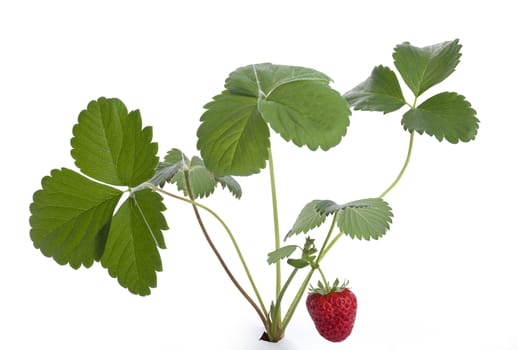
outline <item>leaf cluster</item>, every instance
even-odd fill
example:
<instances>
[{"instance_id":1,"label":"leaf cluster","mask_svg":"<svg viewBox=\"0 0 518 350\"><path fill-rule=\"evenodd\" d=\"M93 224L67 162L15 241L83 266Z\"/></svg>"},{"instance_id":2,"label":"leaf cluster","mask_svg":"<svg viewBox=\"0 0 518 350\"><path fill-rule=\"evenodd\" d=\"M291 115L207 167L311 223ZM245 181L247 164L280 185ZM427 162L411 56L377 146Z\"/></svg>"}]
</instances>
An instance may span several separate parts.
<instances>
[{"instance_id":1,"label":"leaf cluster","mask_svg":"<svg viewBox=\"0 0 518 350\"><path fill-rule=\"evenodd\" d=\"M42 181L42 189L35 192L30 209L31 238L34 244L45 256L52 257L60 264L68 264L76 269L82 266L89 267L98 260L120 284L136 294L147 295L156 284L156 272L163 270L158 248L166 249L162 231L167 230L168 226L162 213L165 209L160 195L138 185L150 179L158 162L156 143L152 142L152 131L150 127L143 128L139 110L128 112L124 104L118 99L100 98L89 103L86 109L81 112L73 131L71 154L83 175L66 168L52 170ZM122 200L124 192L114 186L126 186L127 198Z\"/></svg>"},{"instance_id":2,"label":"leaf cluster","mask_svg":"<svg viewBox=\"0 0 518 350\"><path fill-rule=\"evenodd\" d=\"M455 92L441 92L430 97L418 105L414 102L432 87L440 83L453 73L461 58L459 39L420 48L405 42L395 47L393 54L394 63L402 79L413 94L414 98L412 103L407 102L404 98L400 83L394 71L388 67L380 65L373 69L369 78L343 95L348 102L355 110L372 111L379 111L385 114L396 111L406 105L411 107L403 115L401 123L405 130L421 134L425 133L441 141L445 138L449 143L467 142L474 139L478 131L479 121L476 117L476 112L465 97Z\"/></svg>"},{"instance_id":3,"label":"leaf cluster","mask_svg":"<svg viewBox=\"0 0 518 350\"><path fill-rule=\"evenodd\" d=\"M204 162L199 156L194 156L189 159L180 149L172 148L166 155L163 161L159 163L154 176L149 182L157 186L163 187L167 183L173 183L177 185L178 190L183 192L185 196L194 198L192 199L207 197L213 193L219 183L223 188L227 188L238 200L242 194L242 190L238 182L231 176L217 176L205 166Z\"/></svg>"},{"instance_id":4,"label":"leaf cluster","mask_svg":"<svg viewBox=\"0 0 518 350\"><path fill-rule=\"evenodd\" d=\"M268 264L273 264L285 258L289 258L297 249L297 248L301 250L301 254L300 258L294 259L287 259L287 263L295 268L300 269L315 263L316 255L318 251L314 243L315 240L308 236L304 245L302 248L296 245L287 245L268 253L268 257L267 260Z\"/></svg>"}]
</instances>

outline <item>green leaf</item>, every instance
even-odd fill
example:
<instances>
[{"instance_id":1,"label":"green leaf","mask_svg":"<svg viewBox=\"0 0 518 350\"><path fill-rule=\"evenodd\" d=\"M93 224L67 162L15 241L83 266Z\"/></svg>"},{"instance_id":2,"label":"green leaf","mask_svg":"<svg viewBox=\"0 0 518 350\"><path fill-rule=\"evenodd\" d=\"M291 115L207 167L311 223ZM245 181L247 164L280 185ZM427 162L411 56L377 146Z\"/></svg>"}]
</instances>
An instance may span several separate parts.
<instances>
[{"instance_id":1,"label":"green leaf","mask_svg":"<svg viewBox=\"0 0 518 350\"><path fill-rule=\"evenodd\" d=\"M409 111L404 114L402 119L402 123L405 130L416 131L421 135L424 131L431 136L435 136L440 142L444 139L454 144L460 141L467 142L474 139L478 130L479 121L476 117L476 111L472 108L470 103L462 96L452 92L444 92L431 97L416 108Z\"/></svg>"},{"instance_id":2,"label":"green leaf","mask_svg":"<svg viewBox=\"0 0 518 350\"><path fill-rule=\"evenodd\" d=\"M225 88L229 91L235 94L257 97L266 96L280 86L286 84L297 81L319 81L327 84L331 82L331 78L324 74L313 69L303 67L280 65L276 65L269 63L256 64L238 68L230 74L225 83Z\"/></svg>"},{"instance_id":3,"label":"green leaf","mask_svg":"<svg viewBox=\"0 0 518 350\"><path fill-rule=\"evenodd\" d=\"M399 109L406 103L397 78L394 72L389 68L380 65L374 68L369 78L342 96L347 100L347 101L355 110L374 111L389 113Z\"/></svg>"},{"instance_id":4,"label":"green leaf","mask_svg":"<svg viewBox=\"0 0 518 350\"><path fill-rule=\"evenodd\" d=\"M200 198L207 197L214 192L216 184L214 176L207 169L202 162L197 164L193 162L194 165L188 171L190 183L194 198Z\"/></svg>"},{"instance_id":5,"label":"green leaf","mask_svg":"<svg viewBox=\"0 0 518 350\"><path fill-rule=\"evenodd\" d=\"M163 203L163 199L161 195L148 189L140 191L134 192L133 198L139 210L140 214L146 221L147 227L152 234L157 246L162 249L166 249L166 245L162 231L168 230L168 225L163 213L166 209L165 205Z\"/></svg>"},{"instance_id":6,"label":"green leaf","mask_svg":"<svg viewBox=\"0 0 518 350\"><path fill-rule=\"evenodd\" d=\"M310 263L307 261L303 259L288 259L287 262L290 265L296 268L300 269L305 267L309 265Z\"/></svg>"},{"instance_id":7,"label":"green leaf","mask_svg":"<svg viewBox=\"0 0 518 350\"><path fill-rule=\"evenodd\" d=\"M164 158L164 162L171 165L177 164L181 164L182 166L189 163L189 160L187 156L180 150L176 148L172 148L174 149L169 150Z\"/></svg>"},{"instance_id":8,"label":"green leaf","mask_svg":"<svg viewBox=\"0 0 518 350\"><path fill-rule=\"evenodd\" d=\"M345 204L338 204L331 200L319 200L315 205L316 212L317 212L322 215L326 215L332 214L341 209L345 208L349 203Z\"/></svg>"},{"instance_id":9,"label":"green leaf","mask_svg":"<svg viewBox=\"0 0 518 350\"><path fill-rule=\"evenodd\" d=\"M47 257L53 257L55 261L62 265L68 264L76 269L83 265L90 268L94 260L99 260L105 249L106 237L111 223L112 215L123 192L111 187L94 182L71 170L63 168L59 170L53 170L50 176L44 177L42 181L42 189L35 192L33 198L33 202L30 206L31 215L30 220L31 227L30 236L35 246Z\"/></svg>"},{"instance_id":10,"label":"green leaf","mask_svg":"<svg viewBox=\"0 0 518 350\"><path fill-rule=\"evenodd\" d=\"M216 181L221 184L222 188L228 188L232 195L238 199L241 198L242 194L242 190L240 185L239 184L233 177L229 176L223 176L221 177L216 177Z\"/></svg>"},{"instance_id":11,"label":"green leaf","mask_svg":"<svg viewBox=\"0 0 518 350\"><path fill-rule=\"evenodd\" d=\"M72 149L71 153L78 168L85 174L97 180L110 184L134 187L151 178L158 161L156 155L158 148L157 144L152 142L152 129L148 127L143 128L139 110L128 113L124 104L116 98L108 99L102 97L95 101L91 101L85 110L80 113L77 124L73 128L73 137L71 141Z\"/></svg>"},{"instance_id":12,"label":"green leaf","mask_svg":"<svg viewBox=\"0 0 518 350\"><path fill-rule=\"evenodd\" d=\"M198 139L197 146L208 168L218 176L231 175L245 176L257 173L266 166L266 161L268 157L268 150L270 146L268 126L257 110L257 98L232 94L224 91L204 107L208 110L201 117L202 123L197 132Z\"/></svg>"},{"instance_id":13,"label":"green leaf","mask_svg":"<svg viewBox=\"0 0 518 350\"><path fill-rule=\"evenodd\" d=\"M165 248L161 231L168 228L161 213L165 208L162 203L162 198L157 194L148 190L141 190L132 194L121 206L113 218L111 230L106 243L106 249L101 261L102 265L107 268L111 276L117 278L120 284L131 292L142 296L150 294L150 289L157 286L156 272L163 270L160 256L157 246Z\"/></svg>"},{"instance_id":14,"label":"green leaf","mask_svg":"<svg viewBox=\"0 0 518 350\"><path fill-rule=\"evenodd\" d=\"M149 182L158 186L163 187L166 182L176 183L178 190L183 192L185 196L189 196L187 187L185 181L185 172L189 173L190 185L194 198L201 198L206 197L213 193L217 184L220 183L223 188L228 188L231 193L237 198L241 198L242 192L241 187L235 179L230 176L226 176L220 177L216 176L206 168L203 160L196 156L189 160L179 149L172 149L167 154L164 159L157 168L155 175Z\"/></svg>"},{"instance_id":15,"label":"green leaf","mask_svg":"<svg viewBox=\"0 0 518 350\"><path fill-rule=\"evenodd\" d=\"M256 173L265 167L270 145L268 124L285 139L291 141L300 146L304 145L313 150L320 148L326 150L338 144L346 132L350 113L347 103L337 92L329 87L330 78L325 75L309 68L266 64L257 64L240 68L231 73L225 84L226 90L205 106L206 110L201 119L202 123L198 130L198 141L197 146L208 168L217 176L232 175L246 176Z\"/></svg>"},{"instance_id":16,"label":"green leaf","mask_svg":"<svg viewBox=\"0 0 518 350\"><path fill-rule=\"evenodd\" d=\"M341 209L335 209L338 211L337 216L337 225L341 231L353 238L364 239L368 240L373 239L377 239L384 235L389 228L393 216L391 208L385 201L380 198L371 198L356 201L341 205Z\"/></svg>"},{"instance_id":17,"label":"green leaf","mask_svg":"<svg viewBox=\"0 0 518 350\"><path fill-rule=\"evenodd\" d=\"M417 98L420 95L431 87L441 82L449 76L455 69L460 60L461 54L460 55L461 46L458 39L445 42L420 48L411 45L406 42L395 47L393 55L394 62L403 79Z\"/></svg>"},{"instance_id":18,"label":"green leaf","mask_svg":"<svg viewBox=\"0 0 518 350\"><path fill-rule=\"evenodd\" d=\"M327 150L337 145L345 135L349 122L350 111L346 102L339 93L319 81L298 81L280 86L270 93L266 99L260 99L258 105L259 112L272 128L286 140L291 141L298 146L306 145L311 150L321 149Z\"/></svg>"},{"instance_id":19,"label":"green leaf","mask_svg":"<svg viewBox=\"0 0 518 350\"><path fill-rule=\"evenodd\" d=\"M160 162L158 166L154 175L153 178L148 181L150 183L163 188L166 182L171 182L174 177L179 171L182 167L180 163L176 163L172 165L164 162Z\"/></svg>"},{"instance_id":20,"label":"green leaf","mask_svg":"<svg viewBox=\"0 0 518 350\"><path fill-rule=\"evenodd\" d=\"M288 257L297 249L297 245L287 245L289 246L284 246L272 252L268 253L268 258L267 260L268 264L272 264L277 262L282 259Z\"/></svg>"},{"instance_id":21,"label":"green leaf","mask_svg":"<svg viewBox=\"0 0 518 350\"><path fill-rule=\"evenodd\" d=\"M179 149L173 148L168 152L164 158L164 161L159 163L156 170L155 175L148 182L160 187L164 187L166 182L172 182L175 175L185 168L189 166L189 160Z\"/></svg>"},{"instance_id":22,"label":"green leaf","mask_svg":"<svg viewBox=\"0 0 518 350\"><path fill-rule=\"evenodd\" d=\"M290 237L296 234L302 233L306 233L312 229L321 225L325 221L327 214L318 211L317 207L321 200L313 200L304 206L304 207L299 214L295 222L285 238L285 240Z\"/></svg>"}]
</instances>

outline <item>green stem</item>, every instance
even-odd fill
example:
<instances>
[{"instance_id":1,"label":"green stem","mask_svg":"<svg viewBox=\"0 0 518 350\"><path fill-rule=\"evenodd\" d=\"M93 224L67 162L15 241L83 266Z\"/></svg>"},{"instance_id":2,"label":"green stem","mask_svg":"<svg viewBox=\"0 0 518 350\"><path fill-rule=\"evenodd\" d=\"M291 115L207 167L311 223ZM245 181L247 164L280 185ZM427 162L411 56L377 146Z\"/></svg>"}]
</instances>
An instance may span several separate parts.
<instances>
[{"instance_id":1,"label":"green stem","mask_svg":"<svg viewBox=\"0 0 518 350\"><path fill-rule=\"evenodd\" d=\"M321 259L323 259L323 258L334 245L343 234L344 233L339 232L333 239L326 248L322 250Z\"/></svg>"},{"instance_id":2,"label":"green stem","mask_svg":"<svg viewBox=\"0 0 518 350\"><path fill-rule=\"evenodd\" d=\"M281 322L280 311L281 303L286 291L299 269L295 267L284 284L281 290L277 296L274 308L272 311L272 315L279 315L279 317L273 317L272 324L272 330L270 330L274 333L270 336L272 341L276 341L275 337L276 338L280 338L278 333L279 331L282 337L285 328Z\"/></svg>"},{"instance_id":3,"label":"green stem","mask_svg":"<svg viewBox=\"0 0 518 350\"><path fill-rule=\"evenodd\" d=\"M207 240L227 274L236 287L257 312L266 329L267 327L267 322L266 317L267 311L250 271L239 247L232 233L229 228L219 215L209 208L193 200L176 195L151 184L147 185L158 192L176 199L189 203L193 206L197 219L204 234ZM211 240L200 216L197 207L201 208L209 213L223 226L229 237L236 251L247 276L261 307L260 310L257 305L240 285L232 274Z\"/></svg>"},{"instance_id":4,"label":"green stem","mask_svg":"<svg viewBox=\"0 0 518 350\"><path fill-rule=\"evenodd\" d=\"M275 186L275 173L273 165L273 157L271 148L268 148L268 165L270 172L270 190L272 194L273 225L273 229L275 236L275 251L281 247L281 237L279 229L279 212L277 204L277 190ZM276 304L273 313L271 316L272 325L269 336L275 341L281 338L283 333L281 319L281 304ZM278 260L275 264L275 295L278 297L281 292L281 262Z\"/></svg>"},{"instance_id":5,"label":"green stem","mask_svg":"<svg viewBox=\"0 0 518 350\"><path fill-rule=\"evenodd\" d=\"M317 268L324 282L324 284L327 290L331 289L330 288L329 283L323 272L323 271L320 267L319 265L318 268Z\"/></svg>"},{"instance_id":6,"label":"green stem","mask_svg":"<svg viewBox=\"0 0 518 350\"><path fill-rule=\"evenodd\" d=\"M327 234L321 249L318 256L316 260L316 264L317 268L319 264L320 263L324 256L324 253L327 249L327 245L331 236L332 232L334 229L336 223L337 217L337 212L335 212L333 216L333 219L329 230Z\"/></svg>"},{"instance_id":7,"label":"green stem","mask_svg":"<svg viewBox=\"0 0 518 350\"><path fill-rule=\"evenodd\" d=\"M393 182L378 198L382 198L386 196L398 183L406 170L410 160L412 152L414 137L414 131L410 132L410 137L407 154L404 164L397 177Z\"/></svg>"},{"instance_id":8,"label":"green stem","mask_svg":"<svg viewBox=\"0 0 518 350\"><path fill-rule=\"evenodd\" d=\"M294 313L294 312L303 296L315 270L314 266L313 268L312 266L306 277L302 283L293 300L287 311L282 323L283 328L286 329Z\"/></svg>"},{"instance_id":9,"label":"green stem","mask_svg":"<svg viewBox=\"0 0 518 350\"><path fill-rule=\"evenodd\" d=\"M268 148L268 158L270 178L270 182L272 201L273 217L275 240L275 250L279 249L281 240L280 239L279 221L278 212L277 196L276 192L275 177L274 167L272 153L270 148ZM281 290L281 262L277 260L276 265L276 290L275 295L278 296ZM280 318L281 309L279 305L277 315L272 315L273 318Z\"/></svg>"}]
</instances>

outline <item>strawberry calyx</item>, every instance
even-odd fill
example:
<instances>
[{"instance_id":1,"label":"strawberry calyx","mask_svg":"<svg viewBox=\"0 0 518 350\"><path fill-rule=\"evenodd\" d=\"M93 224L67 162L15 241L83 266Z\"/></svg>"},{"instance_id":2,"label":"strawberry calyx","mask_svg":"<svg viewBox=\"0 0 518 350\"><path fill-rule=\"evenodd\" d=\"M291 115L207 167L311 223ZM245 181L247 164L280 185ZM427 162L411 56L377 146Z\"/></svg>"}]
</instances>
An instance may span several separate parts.
<instances>
[{"instance_id":1,"label":"strawberry calyx","mask_svg":"<svg viewBox=\"0 0 518 350\"><path fill-rule=\"evenodd\" d=\"M317 287L313 287L311 284L309 288L309 293L311 294L315 294L326 295L330 293L336 292L337 293L341 292L346 289L350 281L346 280L342 283L336 278L332 285L326 280L325 279L323 284L321 280L319 280L317 284Z\"/></svg>"}]
</instances>

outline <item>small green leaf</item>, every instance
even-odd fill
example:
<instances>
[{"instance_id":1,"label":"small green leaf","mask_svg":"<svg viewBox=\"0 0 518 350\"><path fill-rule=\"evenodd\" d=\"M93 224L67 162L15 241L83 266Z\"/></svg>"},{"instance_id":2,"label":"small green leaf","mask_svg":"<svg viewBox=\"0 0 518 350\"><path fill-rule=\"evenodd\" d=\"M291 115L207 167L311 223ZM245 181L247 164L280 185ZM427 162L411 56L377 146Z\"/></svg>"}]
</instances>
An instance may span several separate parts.
<instances>
[{"instance_id":1,"label":"small green leaf","mask_svg":"<svg viewBox=\"0 0 518 350\"><path fill-rule=\"evenodd\" d=\"M189 159L178 149L174 148L167 152L166 156L164 157L164 161L159 163L156 170L155 174L152 179L149 180L149 182L157 186L163 187L166 182L172 182L172 180L179 171L189 166Z\"/></svg>"},{"instance_id":2,"label":"small green leaf","mask_svg":"<svg viewBox=\"0 0 518 350\"><path fill-rule=\"evenodd\" d=\"M157 194L148 190L141 190L132 194L121 206L113 218L111 230L106 243L105 253L101 260L102 265L107 268L111 276L117 278L121 286L125 287L132 293L144 296L150 294L150 288L156 287L157 281L155 273L162 270L161 258L157 247L165 247L161 231L168 228L161 213L165 208L162 203L162 198Z\"/></svg>"},{"instance_id":3,"label":"small green leaf","mask_svg":"<svg viewBox=\"0 0 518 350\"><path fill-rule=\"evenodd\" d=\"M221 177L216 177L216 181L221 184L222 188L228 188L232 195L238 199L241 198L242 194L242 190L240 185L239 184L233 177L229 176L223 176Z\"/></svg>"},{"instance_id":4,"label":"small green leaf","mask_svg":"<svg viewBox=\"0 0 518 350\"><path fill-rule=\"evenodd\" d=\"M380 198L371 198L356 201L345 204L338 210L337 217L337 225L341 231L353 238L364 239L377 239L384 235L389 228L393 216L391 208L385 201Z\"/></svg>"},{"instance_id":5,"label":"small green leaf","mask_svg":"<svg viewBox=\"0 0 518 350\"><path fill-rule=\"evenodd\" d=\"M155 175L148 182L160 187L164 187L166 182L171 182L174 177L179 171L182 167L181 163L177 163L171 164L164 162L160 162L156 170Z\"/></svg>"},{"instance_id":6,"label":"small green leaf","mask_svg":"<svg viewBox=\"0 0 518 350\"><path fill-rule=\"evenodd\" d=\"M438 44L420 48L411 45L406 42L395 47L393 55L394 62L403 79L417 98L420 95L431 87L441 82L449 76L453 72L460 61L461 53L460 55L461 46L458 39L444 42Z\"/></svg>"},{"instance_id":7,"label":"small green leaf","mask_svg":"<svg viewBox=\"0 0 518 350\"><path fill-rule=\"evenodd\" d=\"M404 114L402 119L402 123L405 130L416 131L420 134L426 133L431 136L435 136L440 142L444 139L454 144L460 141L467 142L474 139L478 130L479 121L476 117L476 111L472 108L470 103L462 96L452 92L444 92L431 97L416 108L409 111Z\"/></svg>"},{"instance_id":8,"label":"small green leaf","mask_svg":"<svg viewBox=\"0 0 518 350\"><path fill-rule=\"evenodd\" d=\"M185 164L189 164L189 160L187 156L180 150L176 148L172 148L174 149L169 150L164 158L164 162L170 165L179 164L183 165Z\"/></svg>"},{"instance_id":9,"label":"small green leaf","mask_svg":"<svg viewBox=\"0 0 518 350\"><path fill-rule=\"evenodd\" d=\"M287 245L289 246L284 246L272 252L268 253L268 258L267 260L268 264L272 264L284 258L288 257L297 249L297 245Z\"/></svg>"},{"instance_id":10,"label":"small green leaf","mask_svg":"<svg viewBox=\"0 0 518 350\"><path fill-rule=\"evenodd\" d=\"M347 102L357 110L372 111L378 111L386 113L392 112L399 109L406 103L397 78L394 72L389 68L380 65L374 68L369 78L342 96L347 100Z\"/></svg>"},{"instance_id":11,"label":"small green leaf","mask_svg":"<svg viewBox=\"0 0 518 350\"><path fill-rule=\"evenodd\" d=\"M72 149L71 153L76 162L76 166L85 174L95 179L109 184L133 187L138 185L151 178L158 161L156 155L158 148L157 144L152 142L152 129L148 127L142 129L142 123L139 111L134 111L128 114L126 107L120 100L114 98L108 99L102 97L95 101L91 101L85 110L80 113L77 124L73 128L73 137L71 141Z\"/></svg>"},{"instance_id":12,"label":"small green leaf","mask_svg":"<svg viewBox=\"0 0 518 350\"><path fill-rule=\"evenodd\" d=\"M299 233L306 233L312 229L321 225L325 221L327 214L320 213L317 209L318 204L322 201L319 200L313 200L304 206L297 218L294 224L288 233L285 239Z\"/></svg>"},{"instance_id":13,"label":"small green leaf","mask_svg":"<svg viewBox=\"0 0 518 350\"><path fill-rule=\"evenodd\" d=\"M215 189L216 184L214 176L210 173L204 165L195 165L190 168L188 172L192 191L194 198L200 198L207 197L213 193Z\"/></svg>"},{"instance_id":14,"label":"small green leaf","mask_svg":"<svg viewBox=\"0 0 518 350\"><path fill-rule=\"evenodd\" d=\"M110 228L112 215L123 192L111 187L94 182L71 170L64 168L60 170L53 170L50 176L44 177L42 181L42 189L34 193L33 202L30 206L31 215L30 220L31 228L30 235L35 247L39 249L45 256L53 257L55 261L62 265L67 264L76 269L83 265L89 268L95 260L99 260L105 248L107 233Z\"/></svg>"},{"instance_id":15,"label":"small green leaf","mask_svg":"<svg viewBox=\"0 0 518 350\"><path fill-rule=\"evenodd\" d=\"M287 262L289 265L299 269L301 269L309 265L310 263L307 261L303 259L288 259Z\"/></svg>"}]
</instances>

